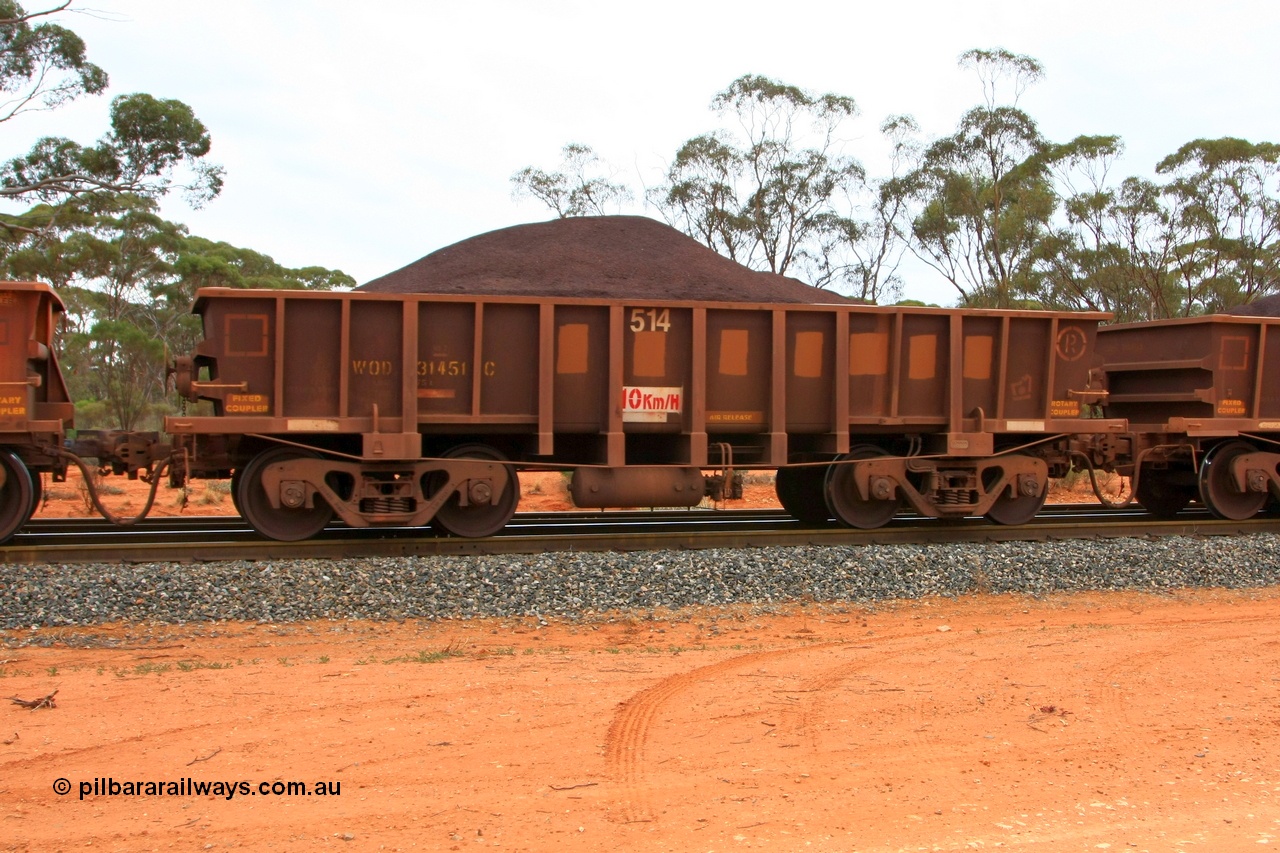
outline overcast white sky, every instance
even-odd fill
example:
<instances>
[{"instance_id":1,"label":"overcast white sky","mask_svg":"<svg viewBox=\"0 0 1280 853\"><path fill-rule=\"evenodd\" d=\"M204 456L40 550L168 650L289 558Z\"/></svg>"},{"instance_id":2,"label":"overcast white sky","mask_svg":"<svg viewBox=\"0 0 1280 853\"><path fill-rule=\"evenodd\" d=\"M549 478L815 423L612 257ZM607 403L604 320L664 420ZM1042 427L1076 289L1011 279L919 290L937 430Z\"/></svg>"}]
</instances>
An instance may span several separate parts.
<instances>
[{"instance_id":1,"label":"overcast white sky","mask_svg":"<svg viewBox=\"0 0 1280 853\"><path fill-rule=\"evenodd\" d=\"M227 169L224 194L200 212L167 202L164 213L199 235L262 251L288 266L320 265L344 270L362 283L470 235L551 216L533 201L512 201L510 175L528 164L552 170L565 142L589 144L634 187L656 183L681 141L718 126L707 105L734 77L755 72L810 90L853 96L863 112L849 132L849 149L875 171L879 123L888 113L912 113L930 138L946 134L981 95L977 79L954 64L965 49L998 46L1042 60L1048 75L1020 101L1050 139L1064 141L1082 133L1119 133L1128 147L1121 174L1151 174L1157 161L1193 138L1228 136L1280 142L1280 3L1269 0L1131 2L1127 0L989 0L896 2L660 0L633 3L365 0L78 0L83 13L59 18L86 39L90 57L112 76L108 96L7 123L0 156L22 154L38 135L66 135L88 144L105 130L109 96L138 91L188 102L213 135L212 159ZM953 295L925 270L912 270L905 295L950 303ZM36 0L22 0L28 11L45 7Z\"/></svg>"}]
</instances>

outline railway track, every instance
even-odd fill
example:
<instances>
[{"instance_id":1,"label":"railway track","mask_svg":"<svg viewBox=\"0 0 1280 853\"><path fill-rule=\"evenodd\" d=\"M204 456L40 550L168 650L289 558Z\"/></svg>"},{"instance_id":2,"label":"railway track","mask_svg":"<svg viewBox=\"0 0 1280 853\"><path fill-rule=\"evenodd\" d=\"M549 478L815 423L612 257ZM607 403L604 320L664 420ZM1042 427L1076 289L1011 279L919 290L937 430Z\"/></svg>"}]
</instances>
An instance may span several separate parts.
<instances>
[{"instance_id":1,"label":"railway track","mask_svg":"<svg viewBox=\"0 0 1280 853\"><path fill-rule=\"evenodd\" d=\"M484 539L445 538L419 528L351 528L335 524L308 542L264 541L238 517L151 518L131 527L116 528L99 519L37 519L0 550L0 562L11 564L91 562L170 562L449 555L479 555L585 551L732 548L777 546L1008 541L1040 541L1085 538L1232 535L1280 531L1280 516L1268 515L1244 521L1221 521L1200 508L1187 509L1170 521L1155 520L1140 510L1106 510L1095 505L1052 505L1029 525L999 526L979 518L947 521L902 514L880 530L804 525L778 510L677 510L673 511L521 513L497 536Z\"/></svg>"}]
</instances>

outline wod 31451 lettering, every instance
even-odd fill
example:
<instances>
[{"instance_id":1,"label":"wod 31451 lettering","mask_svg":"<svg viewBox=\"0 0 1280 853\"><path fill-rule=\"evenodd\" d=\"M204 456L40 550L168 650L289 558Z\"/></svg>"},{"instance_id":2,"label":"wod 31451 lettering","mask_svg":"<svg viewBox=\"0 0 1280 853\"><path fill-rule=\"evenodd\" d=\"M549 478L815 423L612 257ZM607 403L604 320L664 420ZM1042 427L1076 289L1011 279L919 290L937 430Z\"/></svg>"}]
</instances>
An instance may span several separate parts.
<instances>
[{"instance_id":1,"label":"wod 31451 lettering","mask_svg":"<svg viewBox=\"0 0 1280 853\"><path fill-rule=\"evenodd\" d=\"M467 360L419 360L416 364L416 374L420 377L465 377L470 375L470 365ZM392 360L355 359L351 360L351 373L359 376L380 377L393 376L396 372L396 365ZM484 376L491 377L496 374L496 361L485 361L482 370Z\"/></svg>"},{"instance_id":2,"label":"wod 31451 lettering","mask_svg":"<svg viewBox=\"0 0 1280 853\"><path fill-rule=\"evenodd\" d=\"M394 363L390 360L375 360L353 359L351 365L352 373L356 375L377 377L391 375L394 371Z\"/></svg>"},{"instance_id":3,"label":"wod 31451 lettering","mask_svg":"<svg viewBox=\"0 0 1280 853\"><path fill-rule=\"evenodd\" d=\"M417 362L417 376L422 377L464 377L470 375L470 366L468 361L462 360L449 360L437 359L435 360L421 360ZM482 366L482 374L487 377L493 377L496 372L496 363L492 361L485 361Z\"/></svg>"},{"instance_id":4,"label":"wod 31451 lettering","mask_svg":"<svg viewBox=\"0 0 1280 853\"><path fill-rule=\"evenodd\" d=\"M458 360L437 360L425 361L419 360L417 364L417 373L418 377L435 376L467 376L469 372L469 362Z\"/></svg>"}]
</instances>

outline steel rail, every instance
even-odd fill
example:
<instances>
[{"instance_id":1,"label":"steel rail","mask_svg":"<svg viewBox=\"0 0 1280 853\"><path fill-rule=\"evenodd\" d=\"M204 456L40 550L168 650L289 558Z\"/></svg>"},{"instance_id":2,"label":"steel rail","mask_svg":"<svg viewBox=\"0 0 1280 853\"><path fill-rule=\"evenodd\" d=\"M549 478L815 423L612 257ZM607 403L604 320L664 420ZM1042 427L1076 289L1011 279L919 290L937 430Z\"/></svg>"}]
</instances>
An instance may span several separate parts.
<instances>
[{"instance_id":1,"label":"steel rail","mask_svg":"<svg viewBox=\"0 0 1280 853\"><path fill-rule=\"evenodd\" d=\"M1065 540L1091 538L1234 535L1280 532L1280 516L1263 516L1245 521L1221 521L1202 511L1188 510L1171 520L1156 520L1140 511L1103 510L1093 505L1058 505L1028 525L1003 527L979 518L949 521L901 515L886 527L870 530L802 525L779 511L759 510L518 514L502 535L483 539L439 537L419 529L357 529L332 526L315 539L298 542L263 541L236 517L176 519L159 519L122 531L94 519L36 521L0 550L0 562L11 564L110 562L199 562L236 560L349 559L407 556L526 554L553 552L733 548Z\"/></svg>"}]
</instances>

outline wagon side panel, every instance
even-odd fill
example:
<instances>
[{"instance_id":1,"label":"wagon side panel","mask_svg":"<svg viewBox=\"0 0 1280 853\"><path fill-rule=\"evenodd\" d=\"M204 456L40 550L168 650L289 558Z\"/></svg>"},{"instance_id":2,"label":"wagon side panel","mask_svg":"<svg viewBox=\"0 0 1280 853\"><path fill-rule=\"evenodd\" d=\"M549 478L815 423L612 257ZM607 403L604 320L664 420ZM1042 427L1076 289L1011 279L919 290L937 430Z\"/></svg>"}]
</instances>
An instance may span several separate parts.
<instances>
[{"instance_id":1,"label":"wagon side panel","mask_svg":"<svg viewBox=\"0 0 1280 853\"><path fill-rule=\"evenodd\" d=\"M314 300L284 300L283 347L282 417L293 419L333 419L343 414L340 393L343 382L343 363L340 343L343 339L343 301L338 299ZM246 403L228 405L228 411L245 408ZM256 408L250 400L247 409Z\"/></svg>"}]
</instances>

